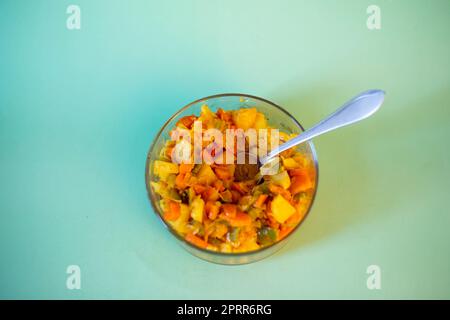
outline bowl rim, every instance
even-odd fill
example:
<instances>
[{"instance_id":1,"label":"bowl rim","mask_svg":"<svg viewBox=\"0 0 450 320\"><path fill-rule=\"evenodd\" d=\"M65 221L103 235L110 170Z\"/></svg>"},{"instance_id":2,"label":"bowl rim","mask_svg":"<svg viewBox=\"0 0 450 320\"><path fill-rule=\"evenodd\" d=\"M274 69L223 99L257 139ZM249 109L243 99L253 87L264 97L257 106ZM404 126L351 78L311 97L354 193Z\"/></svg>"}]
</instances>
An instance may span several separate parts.
<instances>
[{"instance_id":1,"label":"bowl rim","mask_svg":"<svg viewBox=\"0 0 450 320\"><path fill-rule=\"evenodd\" d=\"M293 236L306 219L310 212L315 200L317 192L319 179L319 172L317 152L312 141L307 142L311 150L312 155L316 172L315 179L315 188L308 208L303 218L288 235L281 240L255 250L244 252L233 252L229 253L210 250L201 248L187 241L163 219L157 208L155 196L150 185L150 164L152 151L156 146L156 142L170 122L183 112L193 105L203 101L217 98L234 96L237 97L244 97L262 101L273 106L290 117L299 128L303 131L305 131L302 125L286 110L272 101L254 95L239 93L223 93L204 97L191 102L180 109L171 116L163 125L156 135L151 144L147 155L145 167L145 183L148 197L154 212L168 231L180 241L184 244L196 250L213 255L227 257L237 257L248 256L258 254L269 249L278 244L285 242Z\"/></svg>"}]
</instances>

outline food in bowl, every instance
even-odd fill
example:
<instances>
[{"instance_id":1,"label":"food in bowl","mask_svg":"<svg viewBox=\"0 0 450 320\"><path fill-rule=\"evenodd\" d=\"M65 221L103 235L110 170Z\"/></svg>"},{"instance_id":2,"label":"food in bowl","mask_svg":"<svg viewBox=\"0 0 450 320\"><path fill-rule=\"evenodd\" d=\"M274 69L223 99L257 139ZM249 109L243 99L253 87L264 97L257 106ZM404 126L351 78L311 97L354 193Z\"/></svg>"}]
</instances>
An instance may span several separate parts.
<instances>
[{"instance_id":1,"label":"food in bowl","mask_svg":"<svg viewBox=\"0 0 450 320\"><path fill-rule=\"evenodd\" d=\"M158 195L162 218L174 231L188 242L199 248L224 253L238 253L255 251L278 242L285 238L303 219L309 208L315 194L316 168L314 161L295 148L284 151L280 156L278 170L272 175L263 175L256 173L248 175L254 166L246 168L238 163L239 155L244 152L249 153L253 147L260 147L261 142L259 132L266 132L270 141L282 144L294 136L271 127L265 114L255 107L224 110L220 108L214 113L206 104L201 107L200 114L181 117L171 131L171 139L167 140L149 169L152 180L150 184L154 193ZM223 133L223 137L228 137L227 133L231 130L253 130L258 131L258 140L251 142L247 136L244 144L232 143L209 135L210 129ZM187 141L180 136L188 137L189 152L182 152L181 161L179 156L180 146ZM203 155L201 162L195 161L198 154ZM200 135L200 145L194 141ZM273 143L267 147L267 151L274 147Z\"/></svg>"}]
</instances>

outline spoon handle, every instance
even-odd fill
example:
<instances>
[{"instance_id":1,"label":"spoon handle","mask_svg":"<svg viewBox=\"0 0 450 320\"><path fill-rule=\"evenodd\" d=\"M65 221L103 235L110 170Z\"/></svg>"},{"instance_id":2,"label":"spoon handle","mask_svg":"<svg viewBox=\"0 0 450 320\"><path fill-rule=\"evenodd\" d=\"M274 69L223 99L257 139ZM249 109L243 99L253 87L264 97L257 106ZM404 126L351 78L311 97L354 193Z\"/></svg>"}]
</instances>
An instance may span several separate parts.
<instances>
[{"instance_id":1,"label":"spoon handle","mask_svg":"<svg viewBox=\"0 0 450 320\"><path fill-rule=\"evenodd\" d=\"M370 116L376 112L384 101L385 92L381 90L370 90L362 93L353 98L332 114L311 128L292 139L282 144L277 148L268 153L266 156L260 159L260 163L263 165L280 153L297 145L320 135L341 127L346 126L364 119Z\"/></svg>"}]
</instances>

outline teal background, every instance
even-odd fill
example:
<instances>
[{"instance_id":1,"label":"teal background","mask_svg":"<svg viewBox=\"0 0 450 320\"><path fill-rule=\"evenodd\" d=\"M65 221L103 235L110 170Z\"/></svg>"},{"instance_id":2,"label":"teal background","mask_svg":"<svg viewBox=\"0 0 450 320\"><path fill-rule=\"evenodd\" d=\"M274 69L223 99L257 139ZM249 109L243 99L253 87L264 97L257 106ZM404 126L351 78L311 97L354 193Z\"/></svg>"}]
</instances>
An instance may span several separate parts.
<instances>
[{"instance_id":1,"label":"teal background","mask_svg":"<svg viewBox=\"0 0 450 320\"><path fill-rule=\"evenodd\" d=\"M123 1L119 0L27 1L0 1L0 298L212 298L298 299L309 298L450 298L450 217L449 210L450 64L450 1L365 0L341 1ZM144 166L148 147L165 120L182 106L198 98L224 92L240 92L260 96L281 104L307 128L357 93L370 88L386 89L388 98L379 113L367 121L315 139L320 169L319 191L312 212L291 242L276 255L252 265L229 267L207 263L186 253L156 219L147 199L144 182ZM66 267L72 264L81 266L82 290L66 290ZM371 3L381 6L382 30L371 31L366 28L367 8ZM71 3L81 6L81 30L70 31L66 27L66 8ZM381 267L382 290L368 290L366 268L373 263Z\"/></svg>"}]
</instances>

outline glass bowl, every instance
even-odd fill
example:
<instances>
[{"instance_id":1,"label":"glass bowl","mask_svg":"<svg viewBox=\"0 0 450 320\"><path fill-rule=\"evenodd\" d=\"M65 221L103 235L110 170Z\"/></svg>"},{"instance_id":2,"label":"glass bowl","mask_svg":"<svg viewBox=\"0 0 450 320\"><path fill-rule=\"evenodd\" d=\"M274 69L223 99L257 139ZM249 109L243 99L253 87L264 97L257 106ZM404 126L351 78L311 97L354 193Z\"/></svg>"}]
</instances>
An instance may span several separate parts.
<instances>
[{"instance_id":1,"label":"glass bowl","mask_svg":"<svg viewBox=\"0 0 450 320\"><path fill-rule=\"evenodd\" d=\"M315 168L315 187L313 196L305 215L295 228L285 238L272 244L253 251L238 253L227 253L217 252L197 247L188 242L173 229L170 225L166 223L162 217L162 211L159 205L159 201L160 197L154 192L150 185L150 181L157 181L152 172L153 162L159 158L159 153L166 141L170 139L169 132L175 125L180 118L190 115L199 115L202 104L207 104L210 109L215 112L220 108L227 110L234 110L244 107L255 107L266 115L269 125L287 133L300 133L305 130L298 121L284 109L274 103L262 98L250 95L244 94L229 93L210 96L195 101L187 105L171 116L158 133L149 150L146 161L145 176L145 180L148 196L152 206L156 214L164 226L185 249L192 254L200 258L214 263L230 265L245 264L257 261L269 256L283 247L292 237L306 218L311 209L315 196L318 184L318 164L317 157L313 143L311 142L304 143L297 147L304 155L313 161Z\"/></svg>"}]
</instances>

